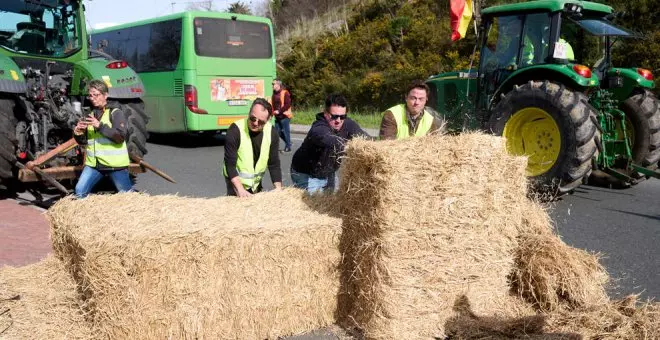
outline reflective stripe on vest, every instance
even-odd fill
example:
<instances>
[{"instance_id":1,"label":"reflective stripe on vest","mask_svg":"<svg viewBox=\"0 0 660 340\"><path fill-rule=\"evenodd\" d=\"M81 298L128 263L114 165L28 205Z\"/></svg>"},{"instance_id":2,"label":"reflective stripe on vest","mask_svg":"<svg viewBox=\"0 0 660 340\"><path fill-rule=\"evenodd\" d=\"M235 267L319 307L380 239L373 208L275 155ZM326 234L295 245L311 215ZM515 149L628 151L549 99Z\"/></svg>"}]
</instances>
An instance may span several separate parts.
<instances>
[{"instance_id":1,"label":"reflective stripe on vest","mask_svg":"<svg viewBox=\"0 0 660 340\"><path fill-rule=\"evenodd\" d=\"M405 104L401 104L388 109L393 115L397 126L397 132L396 139L403 139L411 137L409 131L408 121L406 113L406 109ZM425 109L422 116L417 126L415 131L414 136L423 136L429 133L431 129L433 122L433 116Z\"/></svg>"},{"instance_id":2,"label":"reflective stripe on vest","mask_svg":"<svg viewBox=\"0 0 660 340\"><path fill-rule=\"evenodd\" d=\"M256 164L254 162L252 144L249 133L248 123L248 119L242 119L233 123L238 127L240 134L240 142L237 154L237 160L236 167L240 181L245 189L252 189L254 192L259 186L267 168L268 164L271 142L271 137L272 125L270 121L265 124L263 130L263 134L259 157ZM228 178L226 164L223 167L223 175Z\"/></svg>"},{"instance_id":3,"label":"reflective stripe on vest","mask_svg":"<svg viewBox=\"0 0 660 340\"><path fill-rule=\"evenodd\" d=\"M116 168L127 167L130 162L127 147L125 141L121 143L116 143L104 136L91 125L87 127L87 140L85 160L85 165L92 167L96 167L98 163L107 167ZM106 108L103 113L100 119L100 123L112 127L111 115L116 109L110 110Z\"/></svg>"}]
</instances>

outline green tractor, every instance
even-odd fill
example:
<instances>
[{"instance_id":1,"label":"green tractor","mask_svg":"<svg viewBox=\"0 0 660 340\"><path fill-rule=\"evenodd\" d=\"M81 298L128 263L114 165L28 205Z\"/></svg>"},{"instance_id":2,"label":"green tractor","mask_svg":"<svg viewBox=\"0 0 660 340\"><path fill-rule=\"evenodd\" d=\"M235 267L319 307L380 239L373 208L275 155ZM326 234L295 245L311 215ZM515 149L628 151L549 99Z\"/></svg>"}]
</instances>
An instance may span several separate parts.
<instances>
[{"instance_id":1,"label":"green tractor","mask_svg":"<svg viewBox=\"0 0 660 340\"><path fill-rule=\"evenodd\" d=\"M480 129L505 137L507 149L515 155L528 155L527 175L536 189L556 196L569 192L589 179L619 186L629 186L648 176L660 177L655 170L660 156L660 105L650 89L654 87L652 72L639 68L614 68L611 59L612 46L620 39L634 37L632 33L612 23L613 11L611 7L593 2L569 0L541 0L486 8L479 13L479 69L441 74L430 77L426 82L431 88L430 104L445 114L451 132Z\"/></svg>"},{"instance_id":2,"label":"green tractor","mask_svg":"<svg viewBox=\"0 0 660 340\"><path fill-rule=\"evenodd\" d=\"M0 189L20 190L20 182L38 182L48 180L57 187L65 188L55 181L76 178L82 168L83 158L80 148L74 146L62 148L60 144L71 140L73 128L78 120L91 110L86 95L86 84L93 79L103 80L109 86L109 98L125 112L128 124L127 146L131 154L141 158L147 152L146 145L147 135L146 124L148 119L141 98L145 91L137 74L123 61L116 60L101 52L91 50L87 39L83 0L2 0L0 4ZM129 169L133 175L144 171L133 163Z\"/></svg>"}]
</instances>

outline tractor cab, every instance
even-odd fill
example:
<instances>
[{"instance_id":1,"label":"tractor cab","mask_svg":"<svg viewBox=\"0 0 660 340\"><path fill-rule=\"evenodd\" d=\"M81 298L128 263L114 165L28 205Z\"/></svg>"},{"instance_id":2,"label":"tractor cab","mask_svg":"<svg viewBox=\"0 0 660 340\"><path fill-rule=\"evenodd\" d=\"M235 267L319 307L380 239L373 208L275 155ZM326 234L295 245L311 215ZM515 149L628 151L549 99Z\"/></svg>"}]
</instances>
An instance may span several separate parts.
<instances>
[{"instance_id":1,"label":"tractor cab","mask_svg":"<svg viewBox=\"0 0 660 340\"><path fill-rule=\"evenodd\" d=\"M70 0L44 0L27 2L22 0L5 0L0 8L0 47L17 54L23 54L56 57L64 57L74 54L82 48L81 31L79 16L79 2Z\"/></svg>"}]
</instances>

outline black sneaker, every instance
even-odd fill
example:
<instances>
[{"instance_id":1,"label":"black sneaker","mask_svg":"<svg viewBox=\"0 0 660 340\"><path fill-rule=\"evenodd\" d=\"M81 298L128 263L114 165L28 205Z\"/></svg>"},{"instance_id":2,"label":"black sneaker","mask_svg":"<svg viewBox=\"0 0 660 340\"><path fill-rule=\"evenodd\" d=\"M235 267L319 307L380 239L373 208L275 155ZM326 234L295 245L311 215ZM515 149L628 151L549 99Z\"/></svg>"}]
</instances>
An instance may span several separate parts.
<instances>
[{"instance_id":1,"label":"black sneaker","mask_svg":"<svg viewBox=\"0 0 660 340\"><path fill-rule=\"evenodd\" d=\"M291 148L289 147L285 147L284 152L291 152Z\"/></svg>"}]
</instances>

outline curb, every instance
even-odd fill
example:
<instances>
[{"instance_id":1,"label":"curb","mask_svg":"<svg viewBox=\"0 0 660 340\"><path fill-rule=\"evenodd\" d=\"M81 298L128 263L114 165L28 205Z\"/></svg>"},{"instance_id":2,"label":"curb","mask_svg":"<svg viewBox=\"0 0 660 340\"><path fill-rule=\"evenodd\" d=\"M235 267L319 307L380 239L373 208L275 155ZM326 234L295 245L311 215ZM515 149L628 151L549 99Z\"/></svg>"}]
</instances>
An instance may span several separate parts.
<instances>
[{"instance_id":1,"label":"curb","mask_svg":"<svg viewBox=\"0 0 660 340\"><path fill-rule=\"evenodd\" d=\"M290 132L293 134L302 134L306 135L311 127L308 125L291 124L290 127ZM373 137L377 137L379 134L379 130L370 128L363 128L363 130Z\"/></svg>"}]
</instances>

